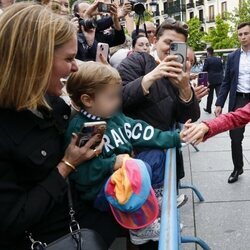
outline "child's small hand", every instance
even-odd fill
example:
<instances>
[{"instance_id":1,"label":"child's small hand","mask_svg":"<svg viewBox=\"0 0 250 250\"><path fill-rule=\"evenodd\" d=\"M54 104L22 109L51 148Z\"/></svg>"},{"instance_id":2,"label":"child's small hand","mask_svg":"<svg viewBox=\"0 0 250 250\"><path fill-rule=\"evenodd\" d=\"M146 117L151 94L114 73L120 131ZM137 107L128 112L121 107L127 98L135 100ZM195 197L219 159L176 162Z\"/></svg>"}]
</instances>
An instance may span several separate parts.
<instances>
[{"instance_id":1,"label":"child's small hand","mask_svg":"<svg viewBox=\"0 0 250 250\"><path fill-rule=\"evenodd\" d=\"M114 165L114 171L115 171L122 167L123 163L125 157L128 157L128 154L120 154L116 156L116 161Z\"/></svg>"},{"instance_id":2,"label":"child's small hand","mask_svg":"<svg viewBox=\"0 0 250 250\"><path fill-rule=\"evenodd\" d=\"M192 143L196 145L200 143L203 139L205 134L209 131L209 127L204 123L197 124L191 123L191 120L188 120L184 125L184 129L182 130L180 135L181 139L182 140L187 143Z\"/></svg>"}]
</instances>

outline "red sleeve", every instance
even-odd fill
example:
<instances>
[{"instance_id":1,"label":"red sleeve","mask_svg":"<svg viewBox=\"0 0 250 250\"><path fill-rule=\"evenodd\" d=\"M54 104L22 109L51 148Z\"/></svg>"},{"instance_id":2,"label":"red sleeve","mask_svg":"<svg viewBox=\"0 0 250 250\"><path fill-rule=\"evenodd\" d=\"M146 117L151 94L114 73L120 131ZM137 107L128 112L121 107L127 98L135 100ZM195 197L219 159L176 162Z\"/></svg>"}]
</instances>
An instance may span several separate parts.
<instances>
[{"instance_id":1,"label":"red sleeve","mask_svg":"<svg viewBox=\"0 0 250 250\"><path fill-rule=\"evenodd\" d=\"M250 120L250 103L241 108L237 109L236 111L225 114L223 114L216 118L209 121L203 121L209 128L208 132L205 136L203 141L215 135L223 132L229 130L240 127L242 127L247 124Z\"/></svg>"}]
</instances>

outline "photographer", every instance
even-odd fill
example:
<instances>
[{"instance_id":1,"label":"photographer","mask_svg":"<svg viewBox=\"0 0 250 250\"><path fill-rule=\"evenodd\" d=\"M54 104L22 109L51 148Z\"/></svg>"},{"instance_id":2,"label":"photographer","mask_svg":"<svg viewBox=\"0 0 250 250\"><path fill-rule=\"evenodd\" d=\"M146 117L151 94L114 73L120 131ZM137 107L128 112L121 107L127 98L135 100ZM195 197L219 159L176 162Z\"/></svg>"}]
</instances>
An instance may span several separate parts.
<instances>
[{"instance_id":1,"label":"photographer","mask_svg":"<svg viewBox=\"0 0 250 250\"><path fill-rule=\"evenodd\" d=\"M119 22L118 11L118 7L114 4L110 4L110 9L109 11L111 16L106 18L101 19L96 21L93 16L97 15L98 11L97 11L99 2L95 2L94 4L90 5L86 3L77 3L74 7L74 12L77 13L80 17L79 21L80 25L80 34L78 34L78 52L76 58L84 61L93 60L95 61L96 57L96 53L97 43L100 42L107 43L111 47L119 45L125 43L125 34L123 29ZM112 24L113 29L107 32L102 31L111 27Z\"/></svg>"}]
</instances>

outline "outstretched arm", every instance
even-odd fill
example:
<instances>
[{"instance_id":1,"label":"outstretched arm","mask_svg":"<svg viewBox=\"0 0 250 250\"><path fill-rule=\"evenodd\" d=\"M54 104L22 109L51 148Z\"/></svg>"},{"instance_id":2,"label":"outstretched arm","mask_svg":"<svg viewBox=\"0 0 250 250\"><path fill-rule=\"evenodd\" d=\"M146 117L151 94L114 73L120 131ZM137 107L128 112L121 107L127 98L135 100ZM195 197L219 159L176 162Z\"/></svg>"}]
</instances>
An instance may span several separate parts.
<instances>
[{"instance_id":1,"label":"outstretched arm","mask_svg":"<svg viewBox=\"0 0 250 250\"><path fill-rule=\"evenodd\" d=\"M190 123L190 120L185 123L184 129L181 134L182 139L186 142L190 143L194 143L197 144L217 134L236 128L245 126L250 120L250 103L248 104L242 108L237 109L236 111L221 115L218 117L209 121L205 121L199 124Z\"/></svg>"}]
</instances>

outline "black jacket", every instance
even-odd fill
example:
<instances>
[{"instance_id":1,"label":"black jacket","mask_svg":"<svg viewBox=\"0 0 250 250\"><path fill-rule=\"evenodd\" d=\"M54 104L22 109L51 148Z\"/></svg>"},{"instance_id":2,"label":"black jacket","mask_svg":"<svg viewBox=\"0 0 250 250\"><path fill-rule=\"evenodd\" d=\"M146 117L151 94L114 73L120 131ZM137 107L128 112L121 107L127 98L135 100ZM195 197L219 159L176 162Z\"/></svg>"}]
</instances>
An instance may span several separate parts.
<instances>
[{"instance_id":1,"label":"black jacket","mask_svg":"<svg viewBox=\"0 0 250 250\"><path fill-rule=\"evenodd\" d=\"M44 238L46 231L51 230L56 234L50 235L52 241L55 237L68 232L67 224L68 206L66 193L67 189L66 182L59 173L56 167L62 158L64 153L63 143L64 131L68 123L68 119L70 115L70 109L61 98L54 98L50 101L54 112L43 112L44 119L38 117L28 110L18 112L10 109L0 109L0 115L1 119L0 128L0 227L0 249L28 249L24 240L24 231L27 230L33 233L36 239L47 241L50 238ZM57 232L57 227L59 228L62 221L66 222L65 232ZM85 207L81 204L82 209Z\"/></svg>"},{"instance_id":2,"label":"black jacket","mask_svg":"<svg viewBox=\"0 0 250 250\"><path fill-rule=\"evenodd\" d=\"M141 84L143 76L152 71L157 65L153 57L146 53L133 53L121 62L118 68L118 70L121 76L123 85L123 109L126 114L127 115L136 119L141 119L147 122L153 126L162 130L168 130L173 126L176 121L184 123L190 118L195 121L199 118L200 114L199 105L195 97L188 103L183 103L178 96L178 90L172 85L168 79L163 79L157 80L155 84L153 84L148 95L144 96Z\"/></svg>"},{"instance_id":3,"label":"black jacket","mask_svg":"<svg viewBox=\"0 0 250 250\"><path fill-rule=\"evenodd\" d=\"M223 65L221 59L217 57L213 56L210 56L205 59L205 60L203 68L203 71L208 72L208 81L210 85L218 85L222 83L223 79Z\"/></svg>"},{"instance_id":4,"label":"black jacket","mask_svg":"<svg viewBox=\"0 0 250 250\"><path fill-rule=\"evenodd\" d=\"M100 42L109 44L109 47L113 47L124 43L126 38L125 39L125 34L123 29L119 30L116 30L114 28L110 34L105 34L101 31L96 31L95 40L92 46L90 47L89 47L83 34L82 33L78 33L78 49L77 53L76 58L83 61L95 61L96 59L97 44Z\"/></svg>"}]
</instances>

